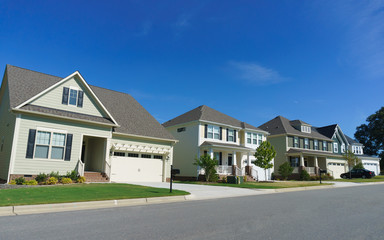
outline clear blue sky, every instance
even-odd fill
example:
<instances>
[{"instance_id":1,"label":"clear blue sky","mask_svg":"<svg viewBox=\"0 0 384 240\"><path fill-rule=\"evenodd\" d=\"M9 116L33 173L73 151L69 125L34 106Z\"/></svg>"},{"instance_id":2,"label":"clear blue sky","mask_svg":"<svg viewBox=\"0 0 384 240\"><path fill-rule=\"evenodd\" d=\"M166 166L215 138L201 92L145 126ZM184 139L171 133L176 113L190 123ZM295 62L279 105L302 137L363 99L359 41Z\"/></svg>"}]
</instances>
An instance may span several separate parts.
<instances>
[{"instance_id":1,"label":"clear blue sky","mask_svg":"<svg viewBox=\"0 0 384 240\"><path fill-rule=\"evenodd\" d=\"M336 1L332 0L304 1L225 1L221 0L211 1L138 1L36 1L0 0L0 65L5 70L5 63L63 77L79 70L89 84L129 93L134 97L161 123L204 104L236 118L257 126L279 115L292 119L300 119L318 127L338 123L346 134L353 136L356 126L365 122L365 118L383 106L384 92L384 1Z\"/></svg>"}]
</instances>

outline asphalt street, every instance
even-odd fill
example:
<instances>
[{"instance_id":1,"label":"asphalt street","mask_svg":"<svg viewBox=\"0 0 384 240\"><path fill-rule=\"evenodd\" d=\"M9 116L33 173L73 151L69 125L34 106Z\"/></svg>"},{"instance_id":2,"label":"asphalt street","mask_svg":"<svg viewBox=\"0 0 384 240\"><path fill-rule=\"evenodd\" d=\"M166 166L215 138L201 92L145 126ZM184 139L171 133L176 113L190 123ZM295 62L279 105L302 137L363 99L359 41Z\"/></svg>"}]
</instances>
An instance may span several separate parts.
<instances>
[{"instance_id":1,"label":"asphalt street","mask_svg":"<svg viewBox=\"0 0 384 240\"><path fill-rule=\"evenodd\" d=\"M111 239L315 239L383 239L384 233L384 185L365 186L282 193L195 201L190 201L162 204L57 213L40 214L0 217L0 240L15 239Z\"/></svg>"}]
</instances>

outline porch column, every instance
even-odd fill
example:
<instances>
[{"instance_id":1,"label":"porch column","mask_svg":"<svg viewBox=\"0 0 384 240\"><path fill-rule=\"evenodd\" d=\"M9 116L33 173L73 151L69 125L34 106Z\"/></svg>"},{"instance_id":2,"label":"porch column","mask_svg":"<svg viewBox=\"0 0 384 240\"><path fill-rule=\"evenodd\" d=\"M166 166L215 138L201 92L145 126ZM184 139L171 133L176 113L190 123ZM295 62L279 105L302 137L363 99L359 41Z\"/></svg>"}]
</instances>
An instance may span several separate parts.
<instances>
[{"instance_id":1,"label":"porch column","mask_svg":"<svg viewBox=\"0 0 384 240\"><path fill-rule=\"evenodd\" d=\"M212 148L210 148L209 153L212 160L214 157L214 153Z\"/></svg>"},{"instance_id":2,"label":"porch column","mask_svg":"<svg viewBox=\"0 0 384 240\"><path fill-rule=\"evenodd\" d=\"M304 158L302 154L300 154L300 167L304 167Z\"/></svg>"},{"instance_id":3,"label":"porch column","mask_svg":"<svg viewBox=\"0 0 384 240\"><path fill-rule=\"evenodd\" d=\"M317 156L314 157L315 163L315 167L318 167L318 161Z\"/></svg>"},{"instance_id":4,"label":"porch column","mask_svg":"<svg viewBox=\"0 0 384 240\"><path fill-rule=\"evenodd\" d=\"M233 157L233 165L235 165L236 167L237 164L236 151L233 151L233 155L232 153Z\"/></svg>"},{"instance_id":5,"label":"porch column","mask_svg":"<svg viewBox=\"0 0 384 240\"><path fill-rule=\"evenodd\" d=\"M251 163L250 162L250 154L248 151L247 156L247 164L249 167Z\"/></svg>"}]
</instances>

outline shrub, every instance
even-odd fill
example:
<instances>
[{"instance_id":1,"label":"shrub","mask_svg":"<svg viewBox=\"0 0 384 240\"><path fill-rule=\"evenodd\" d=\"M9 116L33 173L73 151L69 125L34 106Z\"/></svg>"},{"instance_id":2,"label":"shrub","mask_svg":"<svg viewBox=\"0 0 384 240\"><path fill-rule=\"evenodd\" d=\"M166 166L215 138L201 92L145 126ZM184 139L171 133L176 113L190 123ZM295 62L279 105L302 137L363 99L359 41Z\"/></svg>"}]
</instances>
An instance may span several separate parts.
<instances>
[{"instance_id":1,"label":"shrub","mask_svg":"<svg viewBox=\"0 0 384 240\"><path fill-rule=\"evenodd\" d=\"M218 182L219 180L220 179L218 174L213 174L212 176L211 174L210 181L213 182Z\"/></svg>"},{"instance_id":2,"label":"shrub","mask_svg":"<svg viewBox=\"0 0 384 240\"><path fill-rule=\"evenodd\" d=\"M48 177L48 175L44 173L40 173L36 176L35 180L39 183L45 183L47 181Z\"/></svg>"},{"instance_id":3,"label":"shrub","mask_svg":"<svg viewBox=\"0 0 384 240\"><path fill-rule=\"evenodd\" d=\"M321 176L322 180L333 180L334 179L333 176L332 176L328 173L326 174L322 174Z\"/></svg>"},{"instance_id":4,"label":"shrub","mask_svg":"<svg viewBox=\"0 0 384 240\"><path fill-rule=\"evenodd\" d=\"M72 181L76 181L78 178L79 177L77 171L73 170L70 172L66 172L68 173L64 176L67 178L70 178Z\"/></svg>"},{"instance_id":5,"label":"shrub","mask_svg":"<svg viewBox=\"0 0 384 240\"><path fill-rule=\"evenodd\" d=\"M8 183L11 185L16 185L16 181L14 180L12 180Z\"/></svg>"},{"instance_id":6,"label":"shrub","mask_svg":"<svg viewBox=\"0 0 384 240\"><path fill-rule=\"evenodd\" d=\"M275 180L275 174L274 171L271 175L271 180Z\"/></svg>"},{"instance_id":7,"label":"shrub","mask_svg":"<svg viewBox=\"0 0 384 240\"><path fill-rule=\"evenodd\" d=\"M300 173L300 180L303 181L308 181L310 180L310 176L306 170L302 170Z\"/></svg>"},{"instance_id":8,"label":"shrub","mask_svg":"<svg viewBox=\"0 0 384 240\"><path fill-rule=\"evenodd\" d=\"M282 176L283 180L287 180L288 176L291 175L294 169L293 166L292 168L289 162L285 162L279 166L278 171L281 176Z\"/></svg>"},{"instance_id":9,"label":"shrub","mask_svg":"<svg viewBox=\"0 0 384 240\"><path fill-rule=\"evenodd\" d=\"M244 176L244 182L247 182L247 176Z\"/></svg>"},{"instance_id":10,"label":"shrub","mask_svg":"<svg viewBox=\"0 0 384 240\"><path fill-rule=\"evenodd\" d=\"M83 176L79 176L77 180L77 183L84 183L86 180L87 179Z\"/></svg>"},{"instance_id":11,"label":"shrub","mask_svg":"<svg viewBox=\"0 0 384 240\"><path fill-rule=\"evenodd\" d=\"M25 180L26 181L24 177L18 177L20 178L16 178L15 181L17 185L23 185L24 182L25 184Z\"/></svg>"},{"instance_id":12,"label":"shrub","mask_svg":"<svg viewBox=\"0 0 384 240\"><path fill-rule=\"evenodd\" d=\"M70 178L65 177L61 179L61 183L64 184L68 184L72 183L72 179Z\"/></svg>"},{"instance_id":13,"label":"shrub","mask_svg":"<svg viewBox=\"0 0 384 240\"><path fill-rule=\"evenodd\" d=\"M215 178L216 173L216 169L214 168L218 165L218 161L214 158L212 159L209 155L205 154L201 156L200 157L200 158L195 157L195 163L194 161L193 165L198 166L205 171L205 181L208 182L215 182L218 180L216 176Z\"/></svg>"},{"instance_id":14,"label":"shrub","mask_svg":"<svg viewBox=\"0 0 384 240\"><path fill-rule=\"evenodd\" d=\"M55 177L49 177L46 183L49 185L55 185L58 181L59 180Z\"/></svg>"},{"instance_id":15,"label":"shrub","mask_svg":"<svg viewBox=\"0 0 384 240\"><path fill-rule=\"evenodd\" d=\"M222 182L225 183L227 183L227 177L225 176L222 177Z\"/></svg>"},{"instance_id":16,"label":"shrub","mask_svg":"<svg viewBox=\"0 0 384 240\"><path fill-rule=\"evenodd\" d=\"M317 176L310 176L310 180L313 181L318 181L319 180L319 176L315 175Z\"/></svg>"},{"instance_id":17,"label":"shrub","mask_svg":"<svg viewBox=\"0 0 384 240\"><path fill-rule=\"evenodd\" d=\"M57 180L61 180L62 176L58 174L60 173L57 171L58 172L54 172L52 171L49 175L49 177L53 177L57 179Z\"/></svg>"},{"instance_id":18,"label":"shrub","mask_svg":"<svg viewBox=\"0 0 384 240\"><path fill-rule=\"evenodd\" d=\"M24 182L23 185L36 185L39 183L35 180L31 180Z\"/></svg>"}]
</instances>

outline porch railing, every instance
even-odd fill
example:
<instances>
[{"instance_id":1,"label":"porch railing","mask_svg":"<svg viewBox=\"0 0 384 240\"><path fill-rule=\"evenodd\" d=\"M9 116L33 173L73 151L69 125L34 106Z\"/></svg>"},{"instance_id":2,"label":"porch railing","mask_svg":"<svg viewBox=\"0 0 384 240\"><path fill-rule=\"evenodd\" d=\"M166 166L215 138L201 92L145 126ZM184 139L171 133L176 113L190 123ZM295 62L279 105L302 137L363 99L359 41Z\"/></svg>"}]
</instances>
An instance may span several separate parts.
<instances>
[{"instance_id":1,"label":"porch railing","mask_svg":"<svg viewBox=\"0 0 384 240\"><path fill-rule=\"evenodd\" d=\"M216 166L216 168L217 174L224 175L231 175L232 173L232 166L220 165L218 166Z\"/></svg>"},{"instance_id":2,"label":"porch railing","mask_svg":"<svg viewBox=\"0 0 384 240\"><path fill-rule=\"evenodd\" d=\"M80 176L84 176L84 165L85 165L81 160L81 159L78 160L77 169L78 173Z\"/></svg>"},{"instance_id":3,"label":"porch railing","mask_svg":"<svg viewBox=\"0 0 384 240\"><path fill-rule=\"evenodd\" d=\"M104 166L106 166L105 171L106 174L109 179L110 179L111 175L111 164L106 161L106 165Z\"/></svg>"},{"instance_id":4,"label":"porch railing","mask_svg":"<svg viewBox=\"0 0 384 240\"><path fill-rule=\"evenodd\" d=\"M251 170L251 174L253 178L257 181L258 181L258 171L253 168Z\"/></svg>"},{"instance_id":5,"label":"porch railing","mask_svg":"<svg viewBox=\"0 0 384 240\"><path fill-rule=\"evenodd\" d=\"M310 174L315 174L315 167L305 167L305 170Z\"/></svg>"},{"instance_id":6,"label":"porch railing","mask_svg":"<svg viewBox=\"0 0 384 240\"><path fill-rule=\"evenodd\" d=\"M331 174L330 175L330 176L335 177L333 171L328 168L327 169L327 173Z\"/></svg>"},{"instance_id":7,"label":"porch railing","mask_svg":"<svg viewBox=\"0 0 384 240\"><path fill-rule=\"evenodd\" d=\"M242 171L239 167L235 166L235 175L238 176L242 176Z\"/></svg>"}]
</instances>

